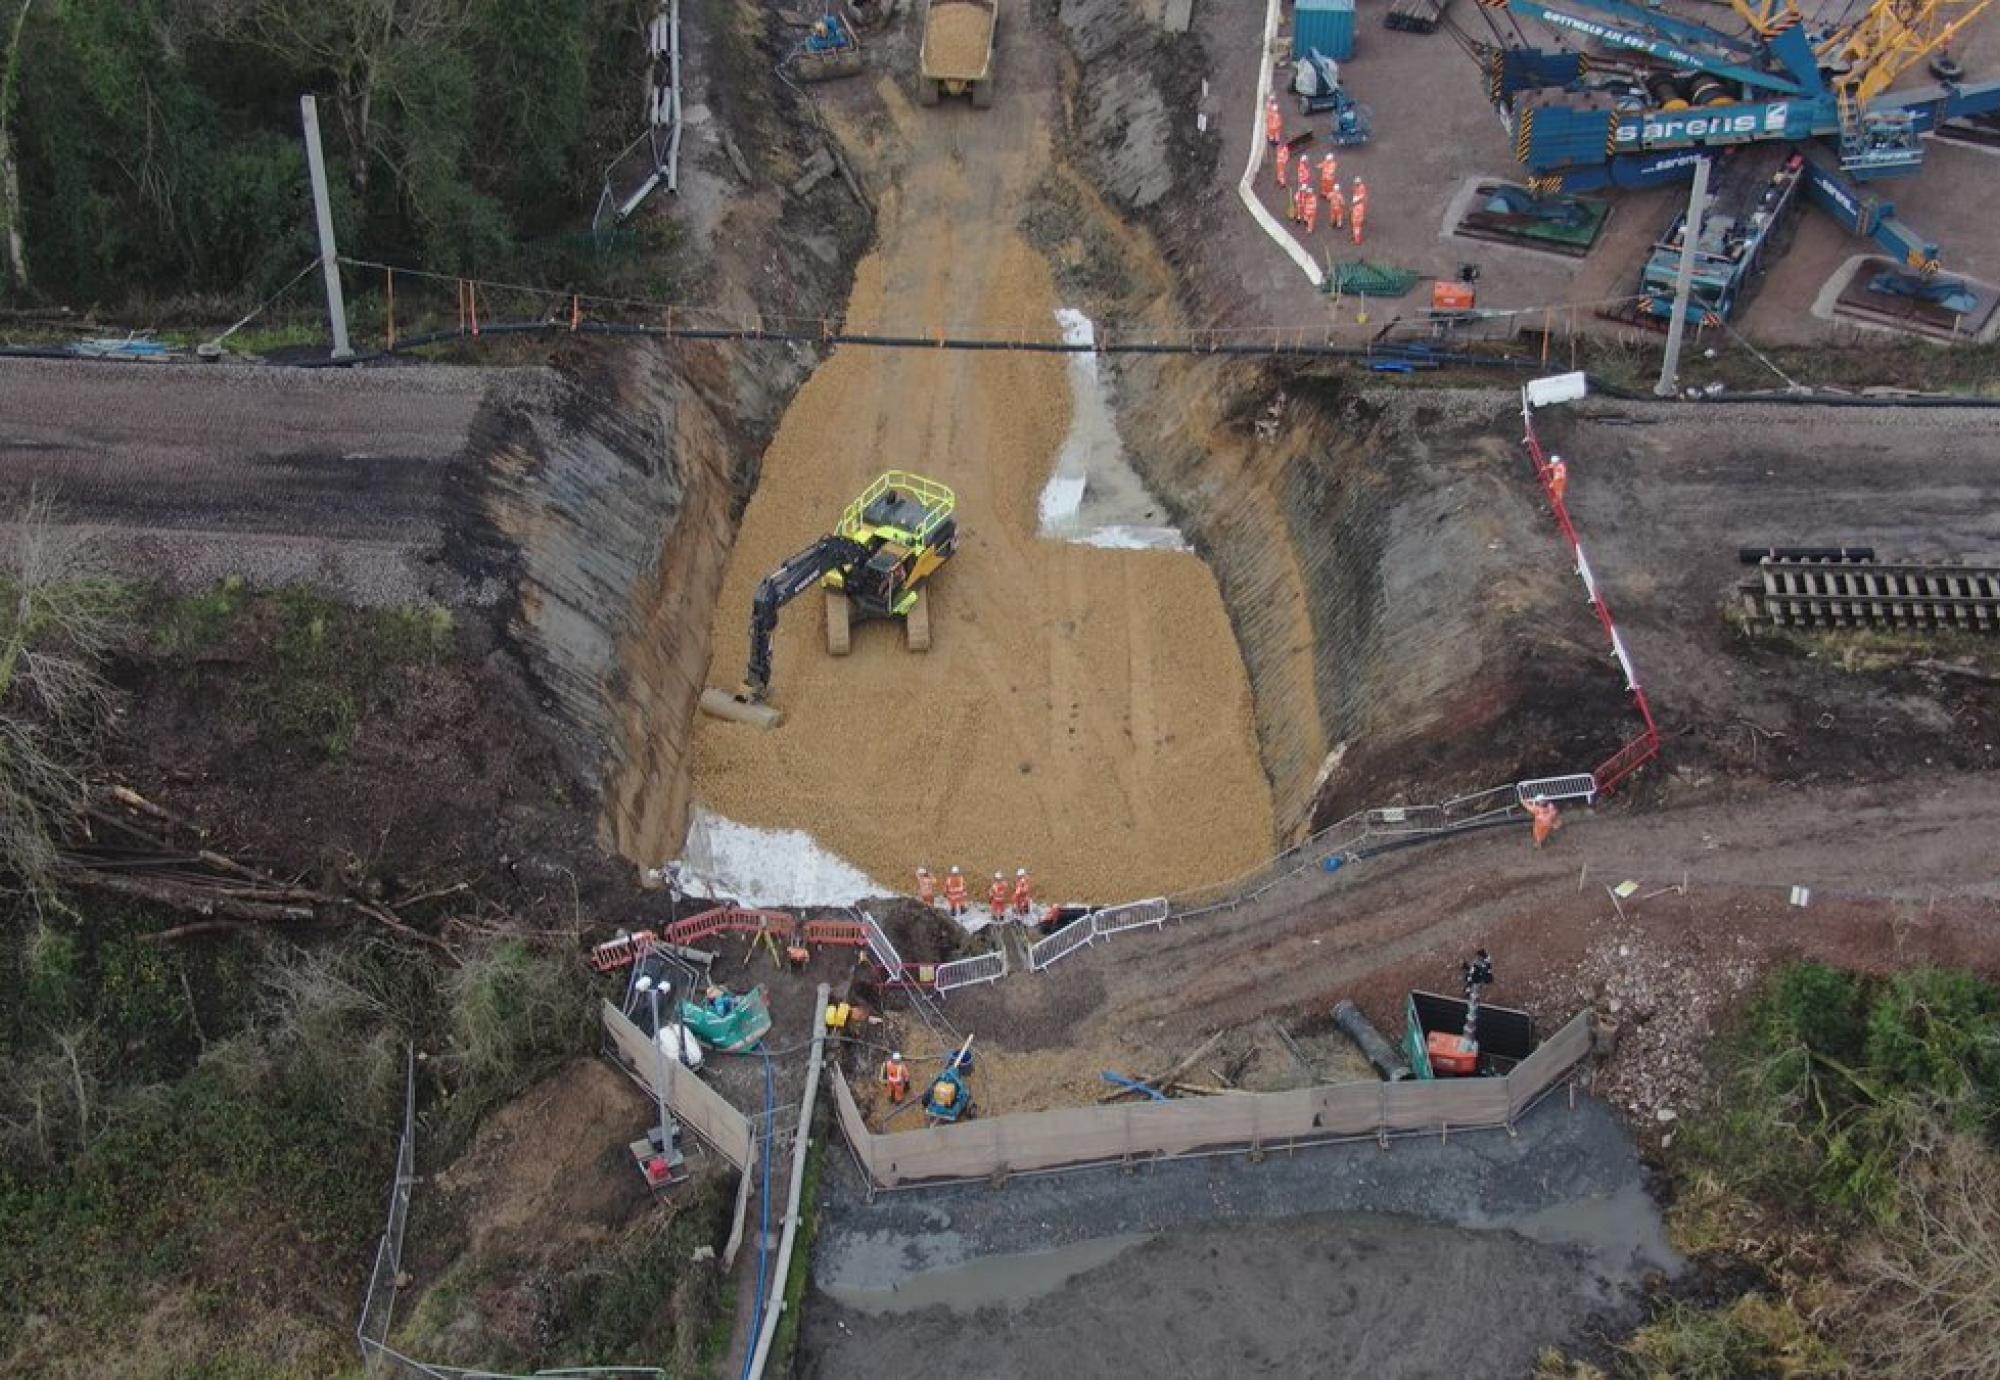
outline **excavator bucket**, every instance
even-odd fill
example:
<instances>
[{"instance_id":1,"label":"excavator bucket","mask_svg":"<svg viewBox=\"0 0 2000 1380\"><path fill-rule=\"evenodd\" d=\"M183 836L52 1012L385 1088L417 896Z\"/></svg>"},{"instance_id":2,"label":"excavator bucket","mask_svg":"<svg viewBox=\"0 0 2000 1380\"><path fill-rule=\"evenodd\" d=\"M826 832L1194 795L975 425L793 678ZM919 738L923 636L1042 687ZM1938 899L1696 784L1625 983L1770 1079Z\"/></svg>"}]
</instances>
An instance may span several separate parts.
<instances>
[{"instance_id":1,"label":"excavator bucket","mask_svg":"<svg viewBox=\"0 0 2000 1380\"><path fill-rule=\"evenodd\" d=\"M714 688L704 689L698 705L702 711L714 717L766 729L777 728L783 721L782 711L758 702Z\"/></svg>"}]
</instances>

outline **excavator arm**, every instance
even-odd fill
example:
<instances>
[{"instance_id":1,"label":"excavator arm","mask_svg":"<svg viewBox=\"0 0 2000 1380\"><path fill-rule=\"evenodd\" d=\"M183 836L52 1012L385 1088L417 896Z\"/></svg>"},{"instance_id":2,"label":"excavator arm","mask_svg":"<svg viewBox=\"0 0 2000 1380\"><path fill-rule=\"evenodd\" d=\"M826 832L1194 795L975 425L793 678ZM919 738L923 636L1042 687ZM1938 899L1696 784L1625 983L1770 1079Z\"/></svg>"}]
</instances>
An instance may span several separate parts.
<instances>
[{"instance_id":1,"label":"excavator arm","mask_svg":"<svg viewBox=\"0 0 2000 1380\"><path fill-rule=\"evenodd\" d=\"M832 534L820 538L811 546L787 559L760 582L753 598L750 631L750 650L743 694L749 702L760 703L767 697L771 672L771 640L781 609L832 571L867 560L867 548L846 537Z\"/></svg>"}]
</instances>

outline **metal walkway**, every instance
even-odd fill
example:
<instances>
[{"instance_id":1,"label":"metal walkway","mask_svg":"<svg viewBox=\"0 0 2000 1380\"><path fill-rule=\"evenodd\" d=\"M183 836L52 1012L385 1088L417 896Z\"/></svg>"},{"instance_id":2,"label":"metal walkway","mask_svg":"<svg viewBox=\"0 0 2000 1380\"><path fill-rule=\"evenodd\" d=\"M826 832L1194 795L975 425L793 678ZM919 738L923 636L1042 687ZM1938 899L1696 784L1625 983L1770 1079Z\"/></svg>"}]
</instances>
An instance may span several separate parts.
<instances>
[{"instance_id":1,"label":"metal walkway","mask_svg":"<svg viewBox=\"0 0 2000 1380\"><path fill-rule=\"evenodd\" d=\"M1782 628L1880 628L1993 632L2000 629L2000 567L1912 563L1765 561L1758 564L1758 580L1742 587L1746 611Z\"/></svg>"}]
</instances>

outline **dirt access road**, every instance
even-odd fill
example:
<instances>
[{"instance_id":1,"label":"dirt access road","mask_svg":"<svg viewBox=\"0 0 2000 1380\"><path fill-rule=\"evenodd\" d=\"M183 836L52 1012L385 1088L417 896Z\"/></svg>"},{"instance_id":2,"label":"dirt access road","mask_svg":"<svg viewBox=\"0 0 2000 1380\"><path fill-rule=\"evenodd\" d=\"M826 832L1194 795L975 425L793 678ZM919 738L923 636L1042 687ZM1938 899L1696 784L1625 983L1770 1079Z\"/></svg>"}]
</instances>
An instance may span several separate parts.
<instances>
[{"instance_id":1,"label":"dirt access road","mask_svg":"<svg viewBox=\"0 0 2000 1380\"><path fill-rule=\"evenodd\" d=\"M824 649L822 596L811 591L789 608L776 635L773 701L787 717L775 732L709 720L698 726L695 798L722 815L759 826L803 829L886 885L908 886L913 867L961 865L973 879L1028 864L1047 895L1119 900L1234 875L1272 852L1271 800L1255 744L1248 681L1211 571L1189 554L1100 550L1036 539L1037 503L1071 421L1070 392L1062 357L842 349L817 371L791 407L763 462L716 610L709 683L733 688L743 673L751 592L764 574L826 530L853 494L885 467L911 468L955 487L963 534L958 558L933 583L934 650L913 656L893 623L856 627L851 656L836 661ZM1048 269L1015 228L1026 197L1049 164L1048 132L1057 126L1053 72L1026 9L1015 6L1002 24L997 105L984 113L957 102L919 111L895 78L879 78L874 94L885 114L848 142L897 167L882 198L879 249L861 265L847 315L851 327L961 326L995 336L1023 326L1048 335L1057 303Z\"/></svg>"}]
</instances>

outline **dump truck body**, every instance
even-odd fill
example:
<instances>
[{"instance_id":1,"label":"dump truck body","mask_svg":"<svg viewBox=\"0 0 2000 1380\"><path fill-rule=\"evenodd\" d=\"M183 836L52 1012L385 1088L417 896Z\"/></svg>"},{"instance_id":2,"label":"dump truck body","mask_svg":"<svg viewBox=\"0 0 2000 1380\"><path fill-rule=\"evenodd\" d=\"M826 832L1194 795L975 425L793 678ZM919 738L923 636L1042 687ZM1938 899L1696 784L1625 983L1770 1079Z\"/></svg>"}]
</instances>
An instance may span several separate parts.
<instances>
[{"instance_id":1,"label":"dump truck body","mask_svg":"<svg viewBox=\"0 0 2000 1380\"><path fill-rule=\"evenodd\" d=\"M969 95L974 105L982 107L990 105L998 0L928 0L919 69L919 100L930 106L946 95Z\"/></svg>"}]
</instances>

